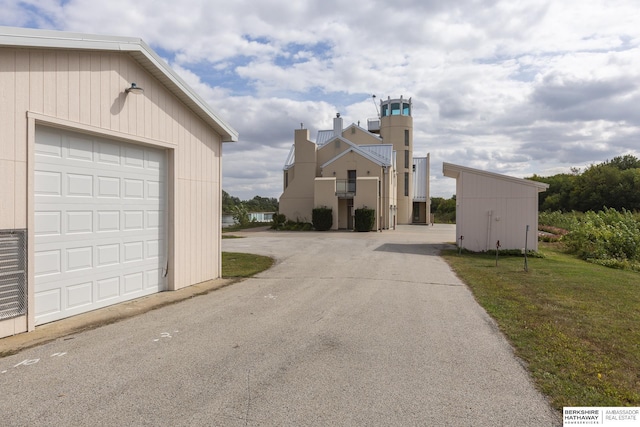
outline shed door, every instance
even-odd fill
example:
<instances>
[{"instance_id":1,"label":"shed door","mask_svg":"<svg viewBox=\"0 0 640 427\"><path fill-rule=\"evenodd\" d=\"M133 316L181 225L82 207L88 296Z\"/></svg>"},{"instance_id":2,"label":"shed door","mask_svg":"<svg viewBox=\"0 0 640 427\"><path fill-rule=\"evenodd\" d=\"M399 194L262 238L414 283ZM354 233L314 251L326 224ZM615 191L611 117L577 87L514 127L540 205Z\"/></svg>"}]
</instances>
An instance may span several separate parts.
<instances>
[{"instance_id":1,"label":"shed door","mask_svg":"<svg viewBox=\"0 0 640 427\"><path fill-rule=\"evenodd\" d=\"M42 324L161 291L165 288L167 230L166 219L167 160L166 151L54 129L38 127L36 131L34 192L35 196L35 312L36 324Z\"/></svg>"}]
</instances>

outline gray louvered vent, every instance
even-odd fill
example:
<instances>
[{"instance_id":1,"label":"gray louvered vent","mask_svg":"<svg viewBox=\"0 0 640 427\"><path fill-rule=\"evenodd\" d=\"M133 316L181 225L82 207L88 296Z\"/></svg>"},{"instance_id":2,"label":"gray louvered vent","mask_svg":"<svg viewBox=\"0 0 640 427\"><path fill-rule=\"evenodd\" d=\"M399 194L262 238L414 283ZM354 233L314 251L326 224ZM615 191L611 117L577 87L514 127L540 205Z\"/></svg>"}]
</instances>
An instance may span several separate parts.
<instances>
[{"instance_id":1,"label":"gray louvered vent","mask_svg":"<svg viewBox=\"0 0 640 427\"><path fill-rule=\"evenodd\" d=\"M27 262L26 239L26 230L0 230L0 320L16 317L26 313Z\"/></svg>"}]
</instances>

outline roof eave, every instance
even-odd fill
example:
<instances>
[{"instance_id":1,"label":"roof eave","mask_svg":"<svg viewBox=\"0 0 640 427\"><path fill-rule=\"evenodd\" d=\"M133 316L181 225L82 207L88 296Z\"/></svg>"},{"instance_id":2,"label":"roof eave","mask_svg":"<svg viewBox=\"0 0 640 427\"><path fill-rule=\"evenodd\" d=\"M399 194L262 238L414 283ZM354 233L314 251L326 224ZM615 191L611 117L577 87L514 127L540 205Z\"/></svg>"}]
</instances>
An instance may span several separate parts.
<instances>
[{"instance_id":1,"label":"roof eave","mask_svg":"<svg viewBox=\"0 0 640 427\"><path fill-rule=\"evenodd\" d=\"M549 184L539 182L510 176L462 166L449 163L443 162L443 176L457 179L461 172L465 172L494 178L518 183L534 187L540 192L547 191Z\"/></svg>"},{"instance_id":2,"label":"roof eave","mask_svg":"<svg viewBox=\"0 0 640 427\"><path fill-rule=\"evenodd\" d=\"M163 83L173 94L190 108L221 136L222 142L238 142L238 132L218 116L198 94L194 92L182 78L178 76L160 56L156 53L141 39L137 38L114 36L107 36L23 28L6 27L0 26L0 46L31 48L112 51L126 52L152 75Z\"/></svg>"}]
</instances>

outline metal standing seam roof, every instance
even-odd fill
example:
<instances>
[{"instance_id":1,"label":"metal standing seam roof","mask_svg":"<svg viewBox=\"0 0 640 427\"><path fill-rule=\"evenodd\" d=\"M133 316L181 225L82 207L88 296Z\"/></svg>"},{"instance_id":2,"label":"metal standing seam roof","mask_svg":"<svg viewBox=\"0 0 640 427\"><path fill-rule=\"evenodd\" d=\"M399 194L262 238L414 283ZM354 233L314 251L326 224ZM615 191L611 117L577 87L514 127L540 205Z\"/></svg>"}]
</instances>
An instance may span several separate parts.
<instances>
[{"instance_id":1,"label":"metal standing seam roof","mask_svg":"<svg viewBox=\"0 0 640 427\"><path fill-rule=\"evenodd\" d=\"M148 72L166 87L179 99L222 136L222 142L238 142L238 132L218 116L211 108L172 68L141 39L128 37L98 35L0 26L0 46L11 47L97 51L105 51L126 53L137 62Z\"/></svg>"},{"instance_id":2,"label":"metal standing seam roof","mask_svg":"<svg viewBox=\"0 0 640 427\"><path fill-rule=\"evenodd\" d=\"M334 132L333 130L319 130L317 135L316 144L319 148L325 145L335 137Z\"/></svg>"},{"instance_id":3,"label":"metal standing seam roof","mask_svg":"<svg viewBox=\"0 0 640 427\"><path fill-rule=\"evenodd\" d=\"M383 161L386 164L391 165L393 149L393 144L372 144L370 145L358 145L357 147L361 150L367 152Z\"/></svg>"},{"instance_id":4,"label":"metal standing seam roof","mask_svg":"<svg viewBox=\"0 0 640 427\"><path fill-rule=\"evenodd\" d=\"M283 169L287 170L294 166L295 160L295 144L292 144L292 145Z\"/></svg>"},{"instance_id":5,"label":"metal standing seam roof","mask_svg":"<svg viewBox=\"0 0 640 427\"><path fill-rule=\"evenodd\" d=\"M321 167L323 168L350 152L354 152L381 166L392 166L393 146L389 144L373 145L357 145L343 138L338 138L347 144L351 147L324 163ZM378 152L374 150L367 150L362 148L364 147L385 147ZM382 153L385 149L391 152L383 157Z\"/></svg>"}]
</instances>

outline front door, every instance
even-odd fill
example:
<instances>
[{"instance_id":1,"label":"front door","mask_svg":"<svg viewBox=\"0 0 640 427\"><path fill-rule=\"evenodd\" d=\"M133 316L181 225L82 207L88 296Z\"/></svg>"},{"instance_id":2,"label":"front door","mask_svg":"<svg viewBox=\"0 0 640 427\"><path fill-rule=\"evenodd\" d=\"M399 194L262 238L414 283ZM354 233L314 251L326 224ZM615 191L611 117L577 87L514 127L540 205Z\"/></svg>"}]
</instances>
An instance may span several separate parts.
<instances>
[{"instance_id":1,"label":"front door","mask_svg":"<svg viewBox=\"0 0 640 427\"><path fill-rule=\"evenodd\" d=\"M347 229L349 230L353 230L354 228L354 203L353 205L354 200L352 199L348 199L347 202L347 208L348 214L347 221Z\"/></svg>"}]
</instances>

